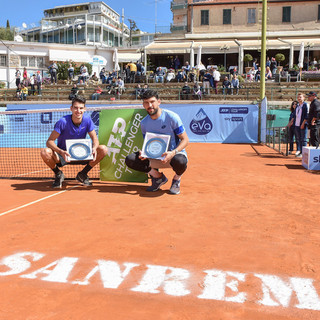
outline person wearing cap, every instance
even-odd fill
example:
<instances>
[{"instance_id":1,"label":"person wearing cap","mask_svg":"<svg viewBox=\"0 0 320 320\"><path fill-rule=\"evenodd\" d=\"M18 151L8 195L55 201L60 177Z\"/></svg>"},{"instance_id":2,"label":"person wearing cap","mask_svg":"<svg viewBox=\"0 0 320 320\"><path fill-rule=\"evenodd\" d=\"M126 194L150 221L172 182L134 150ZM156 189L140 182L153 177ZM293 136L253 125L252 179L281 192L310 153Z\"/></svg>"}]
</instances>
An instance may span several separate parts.
<instances>
[{"instance_id":1,"label":"person wearing cap","mask_svg":"<svg viewBox=\"0 0 320 320\"><path fill-rule=\"evenodd\" d=\"M317 98L317 94L313 91L312 91L307 94L308 98L308 102L309 100L311 102L309 110L308 123L308 127L310 131L310 135L309 144L311 146L316 146L318 149L319 143L319 139L320 119L320 103L318 99Z\"/></svg>"},{"instance_id":2,"label":"person wearing cap","mask_svg":"<svg viewBox=\"0 0 320 320\"><path fill-rule=\"evenodd\" d=\"M306 123L308 118L308 108L307 103L303 100L305 100L304 94L302 93L298 93L297 99L298 103L296 107L294 116L295 134L297 146L297 151L295 155L300 158L302 157L302 148L303 146L307 146L307 127Z\"/></svg>"}]
</instances>

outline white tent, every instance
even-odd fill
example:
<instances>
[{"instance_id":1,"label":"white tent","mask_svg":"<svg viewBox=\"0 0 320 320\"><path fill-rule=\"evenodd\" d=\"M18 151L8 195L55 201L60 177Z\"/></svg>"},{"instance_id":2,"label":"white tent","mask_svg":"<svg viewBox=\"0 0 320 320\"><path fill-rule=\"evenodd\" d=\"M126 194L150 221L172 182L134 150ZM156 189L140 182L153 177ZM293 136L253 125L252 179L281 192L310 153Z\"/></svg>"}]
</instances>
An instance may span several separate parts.
<instances>
[{"instance_id":1,"label":"white tent","mask_svg":"<svg viewBox=\"0 0 320 320\"><path fill-rule=\"evenodd\" d=\"M199 45L198 49L197 58L197 68L199 68L201 63L201 57L202 49L202 45Z\"/></svg>"},{"instance_id":2,"label":"white tent","mask_svg":"<svg viewBox=\"0 0 320 320\"><path fill-rule=\"evenodd\" d=\"M120 70L118 58L118 51L116 47L113 54L114 68L117 72L118 71Z\"/></svg>"},{"instance_id":3,"label":"white tent","mask_svg":"<svg viewBox=\"0 0 320 320\"><path fill-rule=\"evenodd\" d=\"M303 68L304 58L304 42L301 42L299 56L298 64L299 68L303 69L301 68Z\"/></svg>"},{"instance_id":4,"label":"white tent","mask_svg":"<svg viewBox=\"0 0 320 320\"><path fill-rule=\"evenodd\" d=\"M194 50L193 46L194 42L192 42L190 49L190 66L191 68L194 67Z\"/></svg>"}]
</instances>

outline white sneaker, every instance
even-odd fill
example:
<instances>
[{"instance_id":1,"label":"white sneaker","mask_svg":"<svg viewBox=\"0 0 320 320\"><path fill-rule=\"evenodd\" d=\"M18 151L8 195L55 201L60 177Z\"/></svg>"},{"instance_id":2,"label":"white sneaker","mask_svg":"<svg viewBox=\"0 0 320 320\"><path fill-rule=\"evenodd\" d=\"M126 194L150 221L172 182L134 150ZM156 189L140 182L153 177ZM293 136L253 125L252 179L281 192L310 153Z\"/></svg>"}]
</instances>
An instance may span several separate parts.
<instances>
[{"instance_id":1,"label":"white sneaker","mask_svg":"<svg viewBox=\"0 0 320 320\"><path fill-rule=\"evenodd\" d=\"M298 151L294 154L297 156L302 152Z\"/></svg>"}]
</instances>

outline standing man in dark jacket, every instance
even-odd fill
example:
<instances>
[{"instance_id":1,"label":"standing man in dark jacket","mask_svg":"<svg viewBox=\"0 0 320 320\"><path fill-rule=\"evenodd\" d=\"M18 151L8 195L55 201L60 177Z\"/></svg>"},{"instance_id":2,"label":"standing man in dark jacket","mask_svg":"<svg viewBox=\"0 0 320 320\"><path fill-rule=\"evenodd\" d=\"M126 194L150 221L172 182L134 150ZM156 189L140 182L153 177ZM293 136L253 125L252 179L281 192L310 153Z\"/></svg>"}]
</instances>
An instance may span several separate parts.
<instances>
[{"instance_id":1,"label":"standing man in dark jacket","mask_svg":"<svg viewBox=\"0 0 320 320\"><path fill-rule=\"evenodd\" d=\"M318 148L319 144L319 140L320 120L320 103L315 92L312 91L307 94L308 98L308 101L311 101L309 112L308 121L308 127L310 131L310 135L309 144L311 146L315 146Z\"/></svg>"},{"instance_id":2,"label":"standing man in dark jacket","mask_svg":"<svg viewBox=\"0 0 320 320\"><path fill-rule=\"evenodd\" d=\"M295 133L297 145L297 149L296 156L300 158L302 157L302 148L303 146L307 146L307 129L306 124L308 117L308 108L307 103L303 100L305 100L304 94L299 92L297 97L298 103L296 107L294 117Z\"/></svg>"}]
</instances>

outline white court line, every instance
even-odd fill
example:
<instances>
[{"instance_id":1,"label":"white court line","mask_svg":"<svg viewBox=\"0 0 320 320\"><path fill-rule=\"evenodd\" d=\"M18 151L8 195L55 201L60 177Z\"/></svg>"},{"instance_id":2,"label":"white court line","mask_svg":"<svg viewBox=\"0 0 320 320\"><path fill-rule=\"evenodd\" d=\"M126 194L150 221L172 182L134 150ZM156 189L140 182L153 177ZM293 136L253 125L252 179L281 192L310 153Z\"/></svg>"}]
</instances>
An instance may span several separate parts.
<instances>
[{"instance_id":1,"label":"white court line","mask_svg":"<svg viewBox=\"0 0 320 320\"><path fill-rule=\"evenodd\" d=\"M0 217L10 213L26 207L27 207L31 205L47 199L63 193L67 191L75 188L80 186L81 185L78 185L71 187L62 191L56 193L39 199L26 204L13 209L7 211L0 214Z\"/></svg>"}]
</instances>

